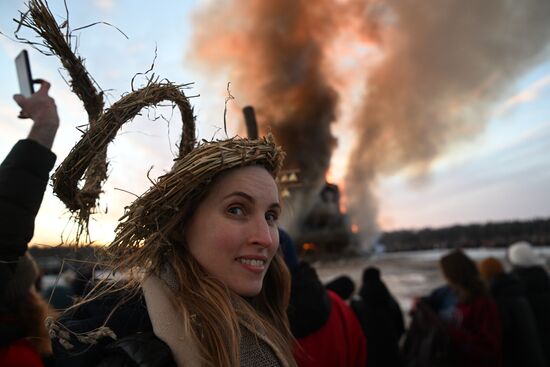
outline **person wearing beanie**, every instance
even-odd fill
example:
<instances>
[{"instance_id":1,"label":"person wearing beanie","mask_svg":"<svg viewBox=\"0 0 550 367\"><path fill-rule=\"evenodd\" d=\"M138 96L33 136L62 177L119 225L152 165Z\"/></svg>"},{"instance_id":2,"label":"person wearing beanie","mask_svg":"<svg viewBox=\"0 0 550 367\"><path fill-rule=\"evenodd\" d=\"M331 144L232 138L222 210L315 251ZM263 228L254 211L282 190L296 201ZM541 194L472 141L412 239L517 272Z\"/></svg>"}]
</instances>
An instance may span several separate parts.
<instances>
[{"instance_id":1,"label":"person wearing beanie","mask_svg":"<svg viewBox=\"0 0 550 367\"><path fill-rule=\"evenodd\" d=\"M482 260L478 263L478 268L481 278L486 282L484 283L489 284L497 275L504 273L504 268L501 262L497 259L493 257L489 257Z\"/></svg>"},{"instance_id":2,"label":"person wearing beanie","mask_svg":"<svg viewBox=\"0 0 550 367\"><path fill-rule=\"evenodd\" d=\"M351 300L351 307L358 318L360 322L368 344L368 351L366 365L374 367L381 366L395 367L404 365L399 348L399 341L405 330L403 315L399 305L381 278L379 269L375 267L368 267L363 271L362 280L362 285L359 291L359 297Z\"/></svg>"},{"instance_id":3,"label":"person wearing beanie","mask_svg":"<svg viewBox=\"0 0 550 367\"><path fill-rule=\"evenodd\" d=\"M520 281L514 276L505 272L503 264L497 259L493 257L488 257L477 263L482 278L488 287L497 305L502 326L503 366L508 367L516 366L533 367L545 367L545 359L537 331L534 315L526 298Z\"/></svg>"},{"instance_id":4,"label":"person wearing beanie","mask_svg":"<svg viewBox=\"0 0 550 367\"><path fill-rule=\"evenodd\" d=\"M346 301L349 300L355 290L355 285L353 281L350 277L346 275L342 275L325 284L325 288L334 292L344 300Z\"/></svg>"},{"instance_id":5,"label":"person wearing beanie","mask_svg":"<svg viewBox=\"0 0 550 367\"><path fill-rule=\"evenodd\" d=\"M532 245L528 242L524 241L520 241L514 243L509 246L507 253L508 259L513 267L529 267L539 265L543 265L543 263L537 255L534 250Z\"/></svg>"},{"instance_id":6,"label":"person wearing beanie","mask_svg":"<svg viewBox=\"0 0 550 367\"><path fill-rule=\"evenodd\" d=\"M533 312L539 338L544 355L546 366L550 366L550 278L548 273L540 259L535 252L532 245L524 241L513 243L509 247L507 253L508 260L512 266L511 274L518 279L524 291L524 294Z\"/></svg>"},{"instance_id":7,"label":"person wearing beanie","mask_svg":"<svg viewBox=\"0 0 550 367\"><path fill-rule=\"evenodd\" d=\"M30 118L33 122L28 138L17 142L0 166L0 210L2 221L0 221L0 320L0 366L42 366L51 363L51 343L44 324L48 309L47 305L33 286L38 276L38 269L35 262L27 252L28 243L33 237L35 217L39 209L49 178L49 173L57 159L51 149L59 124L59 120L54 100L48 94L50 83L40 80L41 88L29 98L15 94L14 99L21 108L20 118Z\"/></svg>"}]
</instances>

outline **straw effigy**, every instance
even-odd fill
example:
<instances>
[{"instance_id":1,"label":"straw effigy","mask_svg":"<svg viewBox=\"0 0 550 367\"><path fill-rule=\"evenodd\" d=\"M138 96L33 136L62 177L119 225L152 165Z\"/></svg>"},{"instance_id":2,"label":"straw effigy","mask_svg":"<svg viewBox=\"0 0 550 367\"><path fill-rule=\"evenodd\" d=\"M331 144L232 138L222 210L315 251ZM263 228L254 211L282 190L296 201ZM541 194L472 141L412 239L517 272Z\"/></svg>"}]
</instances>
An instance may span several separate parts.
<instances>
[{"instance_id":1,"label":"straw effigy","mask_svg":"<svg viewBox=\"0 0 550 367\"><path fill-rule=\"evenodd\" d=\"M167 81L160 82L152 76L145 87L125 95L108 109L104 110L103 92L98 92L95 83L85 67L82 58L76 55L71 44L73 37L69 28L68 11L66 20L59 26L45 1L39 0L32 0L27 3L28 10L21 14L15 36L19 41L30 45L43 54L57 56L70 76L69 84L74 93L80 98L88 115L89 125L82 138L56 170L52 178L54 194L60 198L72 214L77 223L76 240L77 246L82 234L88 239L88 225L90 216L98 205L102 187L107 178L107 147L115 138L118 131L123 124L133 119L143 108L156 105L163 101L170 101L180 109L183 124L179 152L180 156L190 151L196 143L193 111L183 90L189 84L177 85ZM22 38L18 34L22 27L33 31L42 39L41 43Z\"/></svg>"}]
</instances>

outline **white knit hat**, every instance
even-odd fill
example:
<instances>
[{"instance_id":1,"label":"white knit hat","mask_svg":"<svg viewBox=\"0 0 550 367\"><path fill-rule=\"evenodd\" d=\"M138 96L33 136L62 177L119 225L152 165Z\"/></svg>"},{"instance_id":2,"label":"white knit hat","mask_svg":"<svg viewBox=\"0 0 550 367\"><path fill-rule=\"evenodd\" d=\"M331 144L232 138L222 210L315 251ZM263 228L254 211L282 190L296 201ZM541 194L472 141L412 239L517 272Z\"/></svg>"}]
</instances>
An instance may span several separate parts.
<instances>
[{"instance_id":1,"label":"white knit hat","mask_svg":"<svg viewBox=\"0 0 550 367\"><path fill-rule=\"evenodd\" d=\"M525 241L520 241L513 244L509 246L508 251L508 258L510 262L513 266L527 267L528 266L541 265L544 261L538 257L533 248L531 244Z\"/></svg>"}]
</instances>

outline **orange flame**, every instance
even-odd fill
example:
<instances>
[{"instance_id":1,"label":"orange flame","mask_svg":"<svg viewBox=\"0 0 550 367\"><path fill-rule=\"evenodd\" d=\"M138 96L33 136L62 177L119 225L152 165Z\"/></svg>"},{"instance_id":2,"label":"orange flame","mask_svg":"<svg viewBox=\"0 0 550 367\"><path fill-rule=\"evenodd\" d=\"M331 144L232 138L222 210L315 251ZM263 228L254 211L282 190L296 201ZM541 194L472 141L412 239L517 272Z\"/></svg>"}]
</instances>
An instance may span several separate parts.
<instances>
[{"instance_id":1,"label":"orange flame","mask_svg":"<svg viewBox=\"0 0 550 367\"><path fill-rule=\"evenodd\" d=\"M312 250L316 250L317 246L313 243L305 243L302 245L302 249L306 251Z\"/></svg>"},{"instance_id":2,"label":"orange flame","mask_svg":"<svg viewBox=\"0 0 550 367\"><path fill-rule=\"evenodd\" d=\"M329 167L325 174L325 181L328 183L333 183L335 181L334 178L334 176L331 167Z\"/></svg>"},{"instance_id":3,"label":"orange flame","mask_svg":"<svg viewBox=\"0 0 550 367\"><path fill-rule=\"evenodd\" d=\"M340 192L340 196L339 205L339 209L342 214L346 214L348 210L346 192L344 183L343 182L339 184Z\"/></svg>"}]
</instances>

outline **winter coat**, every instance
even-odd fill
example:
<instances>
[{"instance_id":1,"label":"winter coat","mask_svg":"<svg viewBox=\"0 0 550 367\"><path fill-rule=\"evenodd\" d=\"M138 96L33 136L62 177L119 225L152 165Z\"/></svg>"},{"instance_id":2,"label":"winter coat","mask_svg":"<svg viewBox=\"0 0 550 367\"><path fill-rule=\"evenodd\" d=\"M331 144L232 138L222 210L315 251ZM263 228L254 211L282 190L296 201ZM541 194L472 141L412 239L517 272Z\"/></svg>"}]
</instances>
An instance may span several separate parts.
<instances>
[{"instance_id":1,"label":"winter coat","mask_svg":"<svg viewBox=\"0 0 550 367\"><path fill-rule=\"evenodd\" d=\"M490 290L498 308L502 326L503 343L502 347L503 351L503 365L506 367L522 366L523 367L544 367L544 359L533 313L529 304L524 296L524 292L520 282L517 278L509 274L502 273L495 276L490 285Z\"/></svg>"},{"instance_id":2,"label":"winter coat","mask_svg":"<svg viewBox=\"0 0 550 367\"><path fill-rule=\"evenodd\" d=\"M494 300L488 296L478 296L468 303L459 302L455 309L452 322L448 324L447 331L450 337L450 347L451 359L457 366L480 367L498 367L502 365L502 351L501 347L502 334L500 320L497 307Z\"/></svg>"},{"instance_id":3,"label":"winter coat","mask_svg":"<svg viewBox=\"0 0 550 367\"><path fill-rule=\"evenodd\" d=\"M49 172L53 167L56 157L49 149L32 140L20 140L12 149L0 165L0 292L5 292L4 285L10 281L15 271L14 262L26 253L28 243L33 237L35 217L39 209L49 177ZM25 338L26 336L20 325L12 324L13 319L8 308L0 304L0 366L43 366L44 361Z\"/></svg>"},{"instance_id":4,"label":"winter coat","mask_svg":"<svg viewBox=\"0 0 550 367\"><path fill-rule=\"evenodd\" d=\"M28 244L34 233L34 221L40 207L49 177L49 173L55 162L56 156L48 149L36 142L28 139L18 141L0 165L0 261L0 279L7 279L14 270L14 265L3 263L7 261L15 261L27 251ZM4 291L0 282L0 292Z\"/></svg>"},{"instance_id":5,"label":"winter coat","mask_svg":"<svg viewBox=\"0 0 550 367\"><path fill-rule=\"evenodd\" d=\"M331 302L327 292L323 285L320 281L314 268L305 262L300 262L291 273L291 292L290 301L288 309L288 316L291 330L294 337L298 339L309 335L320 329L328 320L331 312Z\"/></svg>"},{"instance_id":6,"label":"winter coat","mask_svg":"<svg viewBox=\"0 0 550 367\"><path fill-rule=\"evenodd\" d=\"M119 291L84 304L79 307L61 315L58 324L63 326L56 330L56 334L52 339L52 345L57 367L72 366L135 366L146 367L175 366L168 346L153 335L153 329L148 315L144 298L142 294L137 294L132 296L124 291ZM103 326L107 332L93 340L86 340L77 338ZM69 335L63 335L62 330L70 330ZM120 299L126 300L121 304Z\"/></svg>"},{"instance_id":7,"label":"winter coat","mask_svg":"<svg viewBox=\"0 0 550 367\"><path fill-rule=\"evenodd\" d=\"M449 285L444 285L435 289L427 296L421 299L433 309L442 319L447 320L451 319L455 308L458 301L456 296L452 290Z\"/></svg>"},{"instance_id":8,"label":"winter coat","mask_svg":"<svg viewBox=\"0 0 550 367\"><path fill-rule=\"evenodd\" d=\"M40 356L26 339L19 339L7 346L0 347L0 366L5 367L45 367Z\"/></svg>"},{"instance_id":9,"label":"winter coat","mask_svg":"<svg viewBox=\"0 0 550 367\"><path fill-rule=\"evenodd\" d=\"M70 334L64 335L58 331L53 339L53 347L57 367L72 366L96 366L107 367L112 366L171 367L176 365L171 351L168 345L161 340L154 334L144 297L141 292L132 296L124 291L120 291L82 305L71 312L63 314L57 323L62 325L59 330L71 330ZM261 356L256 352L259 338L241 327L242 336L241 341L241 366L248 366L263 365L254 358ZM90 331L95 330L103 326L106 332L93 340L79 340L79 336L90 335ZM124 303L119 302L124 298Z\"/></svg>"},{"instance_id":10,"label":"winter coat","mask_svg":"<svg viewBox=\"0 0 550 367\"><path fill-rule=\"evenodd\" d=\"M361 367L365 366L366 360L366 340L359 323L356 317L347 304L335 293L329 290L327 292L331 302L331 311L327 322L318 330L304 337L297 339L297 344L294 353L298 366L303 367L330 367L334 366L351 367Z\"/></svg>"},{"instance_id":11,"label":"winter coat","mask_svg":"<svg viewBox=\"0 0 550 367\"><path fill-rule=\"evenodd\" d=\"M366 365L374 367L379 366L401 366L402 364L399 346L399 341L405 330L403 316L402 312L398 304L385 285L381 280L370 279L368 282L365 282L359 292L360 298L351 300L351 307L360 322L363 331L366 337L369 352L367 356Z\"/></svg>"},{"instance_id":12,"label":"winter coat","mask_svg":"<svg viewBox=\"0 0 550 367\"><path fill-rule=\"evenodd\" d=\"M535 318L539 339L542 344L542 349L545 355L546 366L550 366L550 282L549 275L542 266L531 266L529 267L517 267L513 269L511 273L519 279L525 291L525 296L531 307Z\"/></svg>"},{"instance_id":13,"label":"winter coat","mask_svg":"<svg viewBox=\"0 0 550 367\"><path fill-rule=\"evenodd\" d=\"M446 329L446 325L443 320L430 305L421 298L410 313L411 319L410 325L406 333L403 345L403 359L405 367L444 367L451 366L449 349L450 347L449 336Z\"/></svg>"},{"instance_id":14,"label":"winter coat","mask_svg":"<svg viewBox=\"0 0 550 367\"><path fill-rule=\"evenodd\" d=\"M292 272L292 279L291 298L288 312L291 329L297 341L294 351L294 355L298 366L303 367L315 366L326 367L338 366L347 367L363 367L366 361L367 347L364 335L357 319L347 304L332 291L327 291L317 276L315 269L305 262L301 262Z\"/></svg>"}]
</instances>

